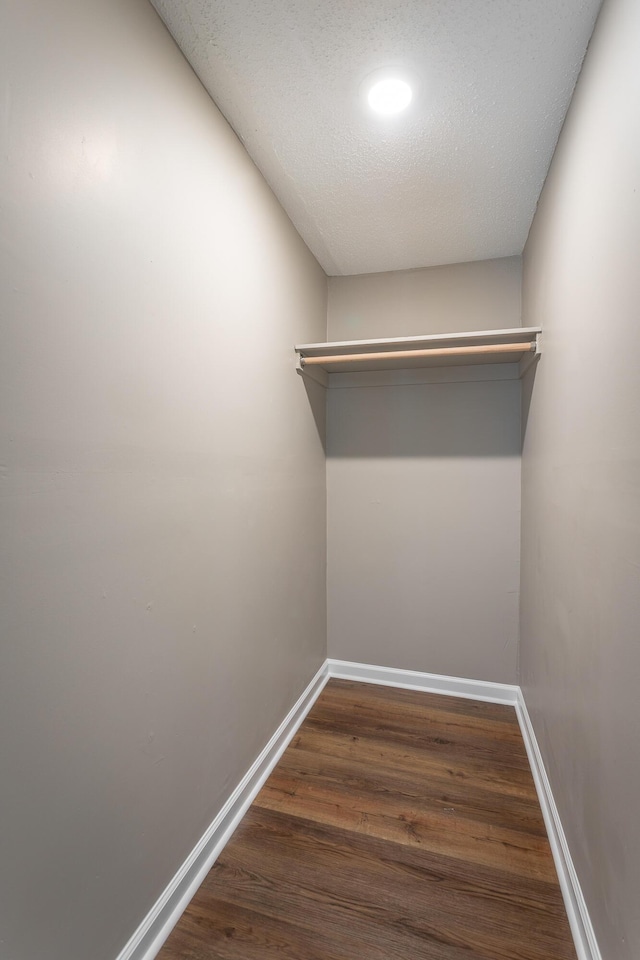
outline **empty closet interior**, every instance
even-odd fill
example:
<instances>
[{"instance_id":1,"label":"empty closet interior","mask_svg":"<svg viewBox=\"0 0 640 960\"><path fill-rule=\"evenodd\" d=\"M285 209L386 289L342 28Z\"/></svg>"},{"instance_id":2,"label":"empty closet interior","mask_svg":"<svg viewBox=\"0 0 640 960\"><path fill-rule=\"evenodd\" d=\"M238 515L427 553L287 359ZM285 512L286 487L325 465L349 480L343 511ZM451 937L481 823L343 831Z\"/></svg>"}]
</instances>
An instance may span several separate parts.
<instances>
[{"instance_id":1,"label":"empty closet interior","mask_svg":"<svg viewBox=\"0 0 640 960\"><path fill-rule=\"evenodd\" d=\"M640 321L640 134L638 126L640 7L636 0L328 2L182 0L8 0L0 5L0 336L0 824L0 960L151 960L207 867L329 677L408 679L509 700L524 718L580 960L636 960L640 956L639 685L640 672ZM361 92L366 77L407 50L419 81L409 122L373 120Z\"/></svg>"}]
</instances>

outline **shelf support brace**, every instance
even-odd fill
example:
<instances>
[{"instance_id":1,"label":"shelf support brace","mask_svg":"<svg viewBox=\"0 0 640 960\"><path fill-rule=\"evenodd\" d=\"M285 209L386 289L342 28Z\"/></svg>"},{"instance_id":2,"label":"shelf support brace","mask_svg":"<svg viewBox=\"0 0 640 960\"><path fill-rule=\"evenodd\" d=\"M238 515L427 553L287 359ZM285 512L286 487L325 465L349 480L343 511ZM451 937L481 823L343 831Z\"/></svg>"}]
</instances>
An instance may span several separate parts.
<instances>
[{"instance_id":1,"label":"shelf support brace","mask_svg":"<svg viewBox=\"0 0 640 960\"><path fill-rule=\"evenodd\" d=\"M329 384L329 375L323 368L307 368L304 363L304 358L297 354L296 365L296 372L303 377L312 380L324 387L327 388Z\"/></svg>"},{"instance_id":2,"label":"shelf support brace","mask_svg":"<svg viewBox=\"0 0 640 960\"><path fill-rule=\"evenodd\" d=\"M537 333L532 348L532 352L526 355L520 360L518 370L520 379L529 369L540 357L542 350L542 333Z\"/></svg>"}]
</instances>

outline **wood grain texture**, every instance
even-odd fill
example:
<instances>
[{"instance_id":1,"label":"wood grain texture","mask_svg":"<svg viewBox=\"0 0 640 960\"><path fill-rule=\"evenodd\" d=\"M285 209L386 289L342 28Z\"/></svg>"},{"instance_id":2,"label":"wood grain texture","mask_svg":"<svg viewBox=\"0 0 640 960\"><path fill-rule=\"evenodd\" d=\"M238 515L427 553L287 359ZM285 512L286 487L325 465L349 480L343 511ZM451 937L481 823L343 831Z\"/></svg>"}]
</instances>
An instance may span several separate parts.
<instances>
[{"instance_id":1,"label":"wood grain texture","mask_svg":"<svg viewBox=\"0 0 640 960\"><path fill-rule=\"evenodd\" d=\"M158 960L361 960L575 960L576 956L522 738L512 707L347 681L331 679L162 950Z\"/></svg>"}]
</instances>

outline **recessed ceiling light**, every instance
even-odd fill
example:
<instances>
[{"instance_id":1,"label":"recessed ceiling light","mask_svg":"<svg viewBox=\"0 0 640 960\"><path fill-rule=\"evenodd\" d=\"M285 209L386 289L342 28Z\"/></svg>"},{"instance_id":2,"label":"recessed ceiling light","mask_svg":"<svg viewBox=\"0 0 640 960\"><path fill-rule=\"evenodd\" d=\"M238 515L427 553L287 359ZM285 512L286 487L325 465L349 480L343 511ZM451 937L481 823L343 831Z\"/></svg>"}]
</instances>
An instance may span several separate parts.
<instances>
[{"instance_id":1,"label":"recessed ceiling light","mask_svg":"<svg viewBox=\"0 0 640 960\"><path fill-rule=\"evenodd\" d=\"M369 105L374 112L387 116L398 113L406 109L412 100L413 93L409 83L398 77L388 76L374 82L369 89L367 97Z\"/></svg>"}]
</instances>

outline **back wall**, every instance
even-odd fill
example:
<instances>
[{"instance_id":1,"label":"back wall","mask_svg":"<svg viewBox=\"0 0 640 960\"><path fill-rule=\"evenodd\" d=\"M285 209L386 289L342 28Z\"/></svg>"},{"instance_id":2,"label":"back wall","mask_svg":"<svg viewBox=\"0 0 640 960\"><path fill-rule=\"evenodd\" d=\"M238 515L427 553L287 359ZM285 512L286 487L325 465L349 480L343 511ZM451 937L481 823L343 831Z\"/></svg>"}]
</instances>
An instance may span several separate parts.
<instances>
[{"instance_id":1,"label":"back wall","mask_svg":"<svg viewBox=\"0 0 640 960\"><path fill-rule=\"evenodd\" d=\"M335 658L513 684L517 672L520 526L520 382L512 364L454 367L403 373L334 375L328 394L328 654ZM329 335L333 340L520 327L520 262L519 257L397 273L329 279Z\"/></svg>"}]
</instances>

